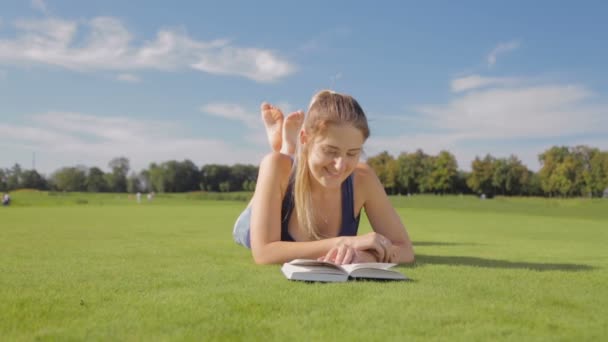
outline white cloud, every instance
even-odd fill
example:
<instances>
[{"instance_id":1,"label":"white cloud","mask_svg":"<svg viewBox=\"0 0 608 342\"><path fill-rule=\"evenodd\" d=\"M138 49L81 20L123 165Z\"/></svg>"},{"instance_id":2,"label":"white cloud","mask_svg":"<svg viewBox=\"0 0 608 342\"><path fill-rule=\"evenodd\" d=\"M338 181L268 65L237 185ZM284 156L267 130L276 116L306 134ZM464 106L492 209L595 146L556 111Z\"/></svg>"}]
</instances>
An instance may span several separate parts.
<instances>
[{"instance_id":1,"label":"white cloud","mask_svg":"<svg viewBox=\"0 0 608 342\"><path fill-rule=\"evenodd\" d=\"M279 59L270 51L266 50L251 48L237 48L226 46L215 52L201 54L200 61L191 65L193 68L214 74L234 75L246 77L261 82L269 82L277 80L286 75L292 74L295 70L293 66L287 62Z\"/></svg>"},{"instance_id":2,"label":"white cloud","mask_svg":"<svg viewBox=\"0 0 608 342\"><path fill-rule=\"evenodd\" d=\"M539 167L537 155L553 145L567 145L586 144L604 149L608 144L608 104L598 104L595 94L582 85L544 84L531 86L514 82L514 86L505 86L504 78L498 81L485 83L488 88L455 94L452 100L443 104L424 105L413 108L415 115L390 116L382 116L383 119L391 119L389 123L381 119L377 124L392 125L393 128L401 122L405 125L415 127L419 133L410 135L406 134L390 137L376 137L373 132L368 144L369 156L387 149L395 155L402 151L412 152L419 148L430 154L436 154L443 149L448 150L455 154L462 168L468 169L473 158L489 153L497 157L507 157L511 154L515 154L531 168L535 169ZM586 139L593 136L605 136L605 138Z\"/></svg>"},{"instance_id":3,"label":"white cloud","mask_svg":"<svg viewBox=\"0 0 608 342\"><path fill-rule=\"evenodd\" d=\"M17 125L0 123L0 146L8 147L9 153L3 153L2 158L3 167L11 166L11 159L24 165L29 162L32 152L36 152L38 170L47 174L61 167L79 165L106 167L111 159L118 156L125 156L130 159L132 169L137 170L148 167L150 162L159 162L189 159L198 165L210 163L232 164L236 162L257 164L265 152L265 148L235 146L225 141L214 139L183 137L183 125L174 122L160 121L143 121L120 117L106 117L73 113L53 112L30 117L30 124Z\"/></svg>"},{"instance_id":4,"label":"white cloud","mask_svg":"<svg viewBox=\"0 0 608 342\"><path fill-rule=\"evenodd\" d=\"M39 11L43 13L48 13L48 9L46 4L44 0L31 0L30 4L33 9Z\"/></svg>"},{"instance_id":5,"label":"white cloud","mask_svg":"<svg viewBox=\"0 0 608 342\"><path fill-rule=\"evenodd\" d=\"M259 129L263 128L263 125L259 108L253 110L245 109L242 105L231 103L210 103L200 107L200 111L206 114L230 120L241 122L250 128ZM295 111L290 103L286 101L280 101L272 104L283 112L284 116L286 116ZM259 139L253 139L257 141Z\"/></svg>"},{"instance_id":6,"label":"white cloud","mask_svg":"<svg viewBox=\"0 0 608 342\"><path fill-rule=\"evenodd\" d=\"M515 40L504 43L499 44L488 54L487 59L488 66L491 67L495 65L497 61L498 56L507 52L512 51L520 47L520 42L516 40Z\"/></svg>"},{"instance_id":7,"label":"white cloud","mask_svg":"<svg viewBox=\"0 0 608 342\"><path fill-rule=\"evenodd\" d=\"M261 121L260 116L248 111L241 106L237 104L223 103L211 103L205 105L200 108L201 111L207 114L231 120L239 121L251 128L255 128L261 126Z\"/></svg>"},{"instance_id":8,"label":"white cloud","mask_svg":"<svg viewBox=\"0 0 608 342\"><path fill-rule=\"evenodd\" d=\"M585 102L593 95L585 87L573 85L545 85L525 87L494 89L472 92L456 98L449 103L444 105L418 106L418 111L437 129L465 134L470 138L494 138L551 137L608 131L608 119L602 114L607 108L589 105Z\"/></svg>"},{"instance_id":9,"label":"white cloud","mask_svg":"<svg viewBox=\"0 0 608 342\"><path fill-rule=\"evenodd\" d=\"M117 75L117 80L130 83L137 83L141 81L141 80L138 76L133 74L124 73L122 74Z\"/></svg>"},{"instance_id":10,"label":"white cloud","mask_svg":"<svg viewBox=\"0 0 608 342\"><path fill-rule=\"evenodd\" d=\"M452 80L451 85L451 92L461 92L484 87L493 86L507 86L516 84L521 81L516 78L501 78L483 77L479 75L471 75L462 77Z\"/></svg>"},{"instance_id":11,"label":"white cloud","mask_svg":"<svg viewBox=\"0 0 608 342\"><path fill-rule=\"evenodd\" d=\"M154 40L144 42L138 45L133 42L135 38L120 20L112 17L97 17L87 21L78 22L53 18L37 20L20 20L15 23L17 31L16 37L12 39L0 39L0 64L29 65L33 64L52 65L74 70L85 71L110 70L119 71L148 69L159 70L172 70L184 68L190 68L213 74L241 76L259 82L270 82L278 80L295 72L296 67L271 50L236 46L227 40L197 41L181 30L160 29Z\"/></svg>"}]
</instances>

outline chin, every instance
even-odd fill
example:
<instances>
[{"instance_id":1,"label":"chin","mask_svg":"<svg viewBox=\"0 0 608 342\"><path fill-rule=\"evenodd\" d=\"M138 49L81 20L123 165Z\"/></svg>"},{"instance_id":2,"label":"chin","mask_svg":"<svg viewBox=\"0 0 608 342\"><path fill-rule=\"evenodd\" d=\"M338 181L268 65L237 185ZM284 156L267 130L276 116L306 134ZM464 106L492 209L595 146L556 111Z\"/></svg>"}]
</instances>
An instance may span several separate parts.
<instances>
[{"instance_id":1,"label":"chin","mask_svg":"<svg viewBox=\"0 0 608 342\"><path fill-rule=\"evenodd\" d=\"M340 188L342 184L348 176L349 175L333 175L328 173L327 171L323 170L321 175L318 177L316 177L317 181L323 186L327 188Z\"/></svg>"}]
</instances>

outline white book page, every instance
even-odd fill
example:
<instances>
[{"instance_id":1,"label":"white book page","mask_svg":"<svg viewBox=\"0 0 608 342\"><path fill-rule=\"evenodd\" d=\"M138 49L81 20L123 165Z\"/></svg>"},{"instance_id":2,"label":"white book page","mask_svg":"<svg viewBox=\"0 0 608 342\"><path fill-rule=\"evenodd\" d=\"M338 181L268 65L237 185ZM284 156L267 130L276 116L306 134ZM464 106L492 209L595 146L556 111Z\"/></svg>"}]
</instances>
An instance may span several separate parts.
<instances>
[{"instance_id":1,"label":"white book page","mask_svg":"<svg viewBox=\"0 0 608 342\"><path fill-rule=\"evenodd\" d=\"M359 263L355 264L349 264L341 265L341 267L349 273L353 272L355 270L367 268L387 270L396 265L397 264L391 263Z\"/></svg>"}]
</instances>

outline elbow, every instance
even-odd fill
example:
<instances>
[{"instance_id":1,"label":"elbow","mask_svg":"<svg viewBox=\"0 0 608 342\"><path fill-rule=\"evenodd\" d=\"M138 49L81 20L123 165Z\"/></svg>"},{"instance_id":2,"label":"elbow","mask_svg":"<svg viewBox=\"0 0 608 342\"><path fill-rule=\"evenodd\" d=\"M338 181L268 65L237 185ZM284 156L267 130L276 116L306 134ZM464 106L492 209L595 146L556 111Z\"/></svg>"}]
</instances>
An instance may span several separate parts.
<instances>
[{"instance_id":1,"label":"elbow","mask_svg":"<svg viewBox=\"0 0 608 342\"><path fill-rule=\"evenodd\" d=\"M274 264L276 262L274 262L268 258L261 256L255 256L253 257L255 264L262 265Z\"/></svg>"},{"instance_id":2,"label":"elbow","mask_svg":"<svg viewBox=\"0 0 608 342\"><path fill-rule=\"evenodd\" d=\"M401 264L412 264L416 261L416 257L414 255L414 248L411 243L405 242L399 244L394 245L398 248L394 252L392 260L396 260L394 262Z\"/></svg>"},{"instance_id":3,"label":"elbow","mask_svg":"<svg viewBox=\"0 0 608 342\"><path fill-rule=\"evenodd\" d=\"M277 262L267 251L266 253L262 247L261 251L260 249L253 249L252 247L252 254L255 264L261 265L276 264Z\"/></svg>"},{"instance_id":4,"label":"elbow","mask_svg":"<svg viewBox=\"0 0 608 342\"><path fill-rule=\"evenodd\" d=\"M400 257L398 261L399 264L411 264L415 263L415 255L413 250L410 246L410 248L406 248L400 255Z\"/></svg>"},{"instance_id":5,"label":"elbow","mask_svg":"<svg viewBox=\"0 0 608 342\"><path fill-rule=\"evenodd\" d=\"M415 262L415 256L413 252L413 251L405 255L405 256L402 261L402 264L414 264Z\"/></svg>"}]
</instances>

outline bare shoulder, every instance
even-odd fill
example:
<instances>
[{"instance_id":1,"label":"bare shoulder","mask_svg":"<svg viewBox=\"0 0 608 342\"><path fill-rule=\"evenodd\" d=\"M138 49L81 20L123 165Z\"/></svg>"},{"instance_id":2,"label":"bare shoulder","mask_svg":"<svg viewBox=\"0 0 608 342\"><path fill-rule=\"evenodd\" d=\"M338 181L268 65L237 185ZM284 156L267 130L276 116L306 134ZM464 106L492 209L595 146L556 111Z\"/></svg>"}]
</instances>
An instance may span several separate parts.
<instances>
[{"instance_id":1,"label":"bare shoulder","mask_svg":"<svg viewBox=\"0 0 608 342\"><path fill-rule=\"evenodd\" d=\"M278 180L282 189L284 186L289 180L289 176L291 172L293 163L292 159L288 156L277 152L272 152L264 156L260 164L258 178L267 178L276 181Z\"/></svg>"},{"instance_id":2,"label":"bare shoulder","mask_svg":"<svg viewBox=\"0 0 608 342\"><path fill-rule=\"evenodd\" d=\"M273 152L266 154L263 158L260 166L269 167L273 169L280 169L287 168L291 171L292 160L290 157L278 152Z\"/></svg>"},{"instance_id":3,"label":"bare shoulder","mask_svg":"<svg viewBox=\"0 0 608 342\"><path fill-rule=\"evenodd\" d=\"M356 167L353 173L354 182L354 186L357 192L361 192L361 189L365 193L377 186L378 186L379 182L378 178L374 170L366 163L360 162Z\"/></svg>"},{"instance_id":4,"label":"bare shoulder","mask_svg":"<svg viewBox=\"0 0 608 342\"><path fill-rule=\"evenodd\" d=\"M362 162L358 163L353 173L354 175L355 181L357 181L360 183L366 183L372 181L374 181L377 177L374 170L366 163Z\"/></svg>"}]
</instances>

